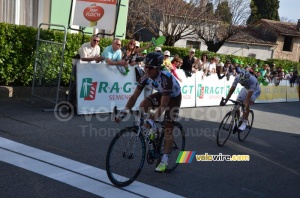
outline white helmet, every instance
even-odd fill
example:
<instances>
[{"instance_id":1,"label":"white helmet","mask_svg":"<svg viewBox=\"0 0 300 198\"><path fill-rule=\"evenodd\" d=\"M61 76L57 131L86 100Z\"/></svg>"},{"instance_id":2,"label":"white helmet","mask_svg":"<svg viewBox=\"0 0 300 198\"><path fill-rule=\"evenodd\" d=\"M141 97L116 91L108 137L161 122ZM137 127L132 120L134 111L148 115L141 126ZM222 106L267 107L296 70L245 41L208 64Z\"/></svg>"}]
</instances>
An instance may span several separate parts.
<instances>
[{"instance_id":1,"label":"white helmet","mask_svg":"<svg viewBox=\"0 0 300 198\"><path fill-rule=\"evenodd\" d=\"M242 68L239 74L240 79L239 77L239 83L244 86L247 85L248 85L250 76L250 73L247 71L243 69Z\"/></svg>"}]
</instances>

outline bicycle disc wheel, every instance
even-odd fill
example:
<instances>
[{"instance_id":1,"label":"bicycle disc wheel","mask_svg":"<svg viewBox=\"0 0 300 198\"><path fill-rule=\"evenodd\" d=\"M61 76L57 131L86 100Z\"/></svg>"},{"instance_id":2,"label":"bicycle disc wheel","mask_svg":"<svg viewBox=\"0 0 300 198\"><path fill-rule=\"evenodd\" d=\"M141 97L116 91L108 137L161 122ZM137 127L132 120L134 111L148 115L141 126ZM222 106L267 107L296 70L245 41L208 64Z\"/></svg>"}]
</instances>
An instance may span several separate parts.
<instances>
[{"instance_id":1,"label":"bicycle disc wheel","mask_svg":"<svg viewBox=\"0 0 300 198\"><path fill-rule=\"evenodd\" d=\"M220 124L217 134L217 143L220 147L224 145L228 139L233 128L233 120L231 114L231 112L228 112L225 116Z\"/></svg>"},{"instance_id":2,"label":"bicycle disc wheel","mask_svg":"<svg viewBox=\"0 0 300 198\"><path fill-rule=\"evenodd\" d=\"M146 147L144 139L142 135L137 136L137 129L133 127L127 128L122 130L116 134L109 146L106 157L106 170L108 177L113 184L119 187L129 186L133 181L137 178L141 171L143 167L145 159Z\"/></svg>"},{"instance_id":3,"label":"bicycle disc wheel","mask_svg":"<svg viewBox=\"0 0 300 198\"><path fill-rule=\"evenodd\" d=\"M243 131L239 131L238 134L238 138L240 141L244 141L246 139L250 132L252 128L254 118L254 114L252 110L250 110L249 113L248 118L248 122L245 130Z\"/></svg>"},{"instance_id":4,"label":"bicycle disc wheel","mask_svg":"<svg viewBox=\"0 0 300 198\"><path fill-rule=\"evenodd\" d=\"M164 171L166 172L170 172L174 170L179 164L177 163L176 162L179 155L181 151L184 151L185 147L185 133L181 124L176 122L174 122L173 125L174 125L173 132L173 143L169 156L168 161L168 165L166 170ZM164 147L165 143L164 134L160 134L163 135L160 137L161 147L160 145L161 156L163 155ZM160 157L157 161L156 166L160 163L161 159Z\"/></svg>"}]
</instances>

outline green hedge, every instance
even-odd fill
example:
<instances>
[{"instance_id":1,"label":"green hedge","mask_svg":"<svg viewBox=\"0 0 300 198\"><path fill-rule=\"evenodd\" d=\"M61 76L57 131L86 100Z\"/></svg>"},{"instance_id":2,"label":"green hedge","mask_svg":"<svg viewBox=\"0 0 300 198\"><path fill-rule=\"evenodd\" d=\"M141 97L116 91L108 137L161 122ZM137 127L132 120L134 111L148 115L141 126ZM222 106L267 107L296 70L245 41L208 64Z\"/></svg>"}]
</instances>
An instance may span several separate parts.
<instances>
[{"instance_id":1,"label":"green hedge","mask_svg":"<svg viewBox=\"0 0 300 198\"><path fill-rule=\"evenodd\" d=\"M37 28L29 27L28 26L0 23L0 85L21 86L29 86L32 82L36 49ZM82 34L75 34L67 33L67 42L64 54L64 63L61 84L64 86L68 85L71 68L71 61L73 56L77 54L78 50L82 43ZM196 50L196 56L199 57L202 53L206 53L210 56L219 56L224 63L227 58L236 58L248 64L252 64L257 63L261 65L272 62L282 66L286 69L294 68L299 70L299 63L283 60L271 60L263 61L252 58L231 56ZM41 38L47 40L52 40L58 42L63 42L63 32L55 30L41 30ZM163 46L162 50L169 50L173 54L177 54L181 57L188 55L188 49L182 48ZM112 40L107 38L102 38L99 44L101 51L107 46L111 44ZM84 42L88 42L90 38L90 35L84 35ZM129 40L125 40L122 45L125 45ZM141 46L145 46L148 43L141 43ZM60 59L55 61L59 63Z\"/></svg>"}]
</instances>

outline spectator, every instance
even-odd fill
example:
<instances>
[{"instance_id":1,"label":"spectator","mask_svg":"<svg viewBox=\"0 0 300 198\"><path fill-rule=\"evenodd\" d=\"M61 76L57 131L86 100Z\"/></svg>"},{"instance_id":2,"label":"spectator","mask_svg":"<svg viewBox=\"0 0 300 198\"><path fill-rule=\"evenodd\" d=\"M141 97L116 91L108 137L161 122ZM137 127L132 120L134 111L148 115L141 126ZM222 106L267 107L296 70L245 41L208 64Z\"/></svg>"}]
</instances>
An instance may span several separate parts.
<instances>
[{"instance_id":1,"label":"spectator","mask_svg":"<svg viewBox=\"0 0 300 198\"><path fill-rule=\"evenodd\" d=\"M181 67L183 63L183 59L182 58L178 58L178 62L179 60L177 67L177 69L181 69Z\"/></svg>"},{"instance_id":2,"label":"spectator","mask_svg":"<svg viewBox=\"0 0 300 198\"><path fill-rule=\"evenodd\" d=\"M140 48L140 43L134 39L131 39L126 46L125 46L121 48L122 54L122 59L127 62L132 66L136 64L135 59L136 61L137 56L139 56L139 53L143 51L143 50L148 48L153 45L151 44L153 43L149 43L146 47Z\"/></svg>"},{"instance_id":3,"label":"spectator","mask_svg":"<svg viewBox=\"0 0 300 198\"><path fill-rule=\"evenodd\" d=\"M128 70L128 65L127 61L123 60L122 59L122 53L120 49L121 47L121 41L119 38L115 38L110 46L107 46L104 50L102 54L103 57L108 65L115 66L122 66L126 69Z\"/></svg>"},{"instance_id":4,"label":"spectator","mask_svg":"<svg viewBox=\"0 0 300 198\"><path fill-rule=\"evenodd\" d=\"M223 64L223 62L219 62L217 65L217 68L216 66L217 69L216 68L217 73L219 79L221 79L225 77L225 75L224 73L221 77L221 73L223 73L224 62Z\"/></svg>"},{"instance_id":5,"label":"spectator","mask_svg":"<svg viewBox=\"0 0 300 198\"><path fill-rule=\"evenodd\" d=\"M98 45L100 41L100 37L97 35L93 35L90 40L90 42L85 43L80 47L78 52L82 61L94 61L99 62L103 60L103 59L100 55L100 49L99 45Z\"/></svg>"},{"instance_id":6,"label":"spectator","mask_svg":"<svg viewBox=\"0 0 300 198\"><path fill-rule=\"evenodd\" d=\"M280 82L284 77L284 69L283 71L282 67L279 66L276 70L277 71L272 73L274 73L274 76L275 86L277 86L281 83Z\"/></svg>"},{"instance_id":7,"label":"spectator","mask_svg":"<svg viewBox=\"0 0 300 198\"><path fill-rule=\"evenodd\" d=\"M271 71L269 66L268 65L266 69L265 78L270 82L268 83L272 83L272 76Z\"/></svg>"},{"instance_id":8,"label":"spectator","mask_svg":"<svg viewBox=\"0 0 300 198\"><path fill-rule=\"evenodd\" d=\"M263 68L262 68L258 71L260 72L260 76L261 76L265 79L266 79L266 75L267 69L269 66L268 64L264 64Z\"/></svg>"},{"instance_id":9,"label":"spectator","mask_svg":"<svg viewBox=\"0 0 300 198\"><path fill-rule=\"evenodd\" d=\"M216 73L216 68L215 59L216 58L212 57L209 62L206 63L204 68L204 72L203 76L208 76L212 74Z\"/></svg>"},{"instance_id":10,"label":"spectator","mask_svg":"<svg viewBox=\"0 0 300 198\"><path fill-rule=\"evenodd\" d=\"M220 58L218 57L214 57L215 61L215 63L216 67L220 62ZM216 73L217 71L217 67L216 68ZM224 65L224 64L223 63L223 65Z\"/></svg>"},{"instance_id":11,"label":"spectator","mask_svg":"<svg viewBox=\"0 0 300 198\"><path fill-rule=\"evenodd\" d=\"M273 63L270 65L271 77L272 81L274 78L275 77L277 76L276 65L277 64Z\"/></svg>"},{"instance_id":12,"label":"spectator","mask_svg":"<svg viewBox=\"0 0 300 198\"><path fill-rule=\"evenodd\" d=\"M162 52L162 51L161 47L157 46L159 47L155 47L155 52L163 53Z\"/></svg>"},{"instance_id":13,"label":"spectator","mask_svg":"<svg viewBox=\"0 0 300 198\"><path fill-rule=\"evenodd\" d=\"M171 72L176 78L177 79L178 79L181 83L182 81L181 77L180 79L176 72L177 66L178 66L180 61L178 57L177 57L175 58L171 61L170 72L171 70Z\"/></svg>"},{"instance_id":14,"label":"spectator","mask_svg":"<svg viewBox=\"0 0 300 198\"><path fill-rule=\"evenodd\" d=\"M290 86L293 87L295 83L297 83L298 82L299 84L299 80L298 71L296 71L298 70L294 71L292 76L290 80L289 80L290 82Z\"/></svg>"},{"instance_id":15,"label":"spectator","mask_svg":"<svg viewBox=\"0 0 300 198\"><path fill-rule=\"evenodd\" d=\"M181 67L181 69L183 69L187 77L191 77L193 72L194 74L197 71L193 66L195 62L195 56L194 58L195 53L195 49L191 48L189 51L189 54L183 58L183 63Z\"/></svg>"},{"instance_id":16,"label":"spectator","mask_svg":"<svg viewBox=\"0 0 300 198\"><path fill-rule=\"evenodd\" d=\"M289 73L286 74L284 79L286 80L290 80L292 78L293 74L293 69L291 69Z\"/></svg>"},{"instance_id":17,"label":"spectator","mask_svg":"<svg viewBox=\"0 0 300 198\"><path fill-rule=\"evenodd\" d=\"M253 74L257 79L260 75L260 73L258 68L255 68L253 72Z\"/></svg>"},{"instance_id":18,"label":"spectator","mask_svg":"<svg viewBox=\"0 0 300 198\"><path fill-rule=\"evenodd\" d=\"M166 50L164 53L163 65L165 66L165 70L166 69L169 71L171 71L172 66L170 58L170 51Z\"/></svg>"},{"instance_id":19,"label":"spectator","mask_svg":"<svg viewBox=\"0 0 300 198\"><path fill-rule=\"evenodd\" d=\"M230 79L230 75L233 75L233 66L231 64L231 60L229 59L227 59L223 68L222 72L226 77L227 81L228 80Z\"/></svg>"},{"instance_id":20,"label":"spectator","mask_svg":"<svg viewBox=\"0 0 300 198\"><path fill-rule=\"evenodd\" d=\"M204 66L205 66L208 60L207 54L203 53L201 56L201 58L197 59L195 64L195 68L200 71L203 70L204 70Z\"/></svg>"}]
</instances>

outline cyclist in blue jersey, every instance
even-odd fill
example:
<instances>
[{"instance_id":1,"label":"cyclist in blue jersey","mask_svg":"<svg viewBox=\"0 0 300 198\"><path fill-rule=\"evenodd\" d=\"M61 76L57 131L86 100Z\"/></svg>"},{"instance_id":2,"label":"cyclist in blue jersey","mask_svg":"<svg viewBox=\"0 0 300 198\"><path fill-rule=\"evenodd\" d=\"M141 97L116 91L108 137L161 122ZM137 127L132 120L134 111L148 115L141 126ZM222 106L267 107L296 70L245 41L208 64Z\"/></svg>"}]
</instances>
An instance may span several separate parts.
<instances>
[{"instance_id":1,"label":"cyclist in blue jersey","mask_svg":"<svg viewBox=\"0 0 300 198\"><path fill-rule=\"evenodd\" d=\"M162 66L164 58L163 54L155 52L147 54L145 61L145 74L141 78L138 83L137 87L125 106L125 110L120 112L125 113L134 106L138 98L145 86L152 86L157 92L150 95L141 102L139 107L142 112L148 113L149 117L145 122L151 128L155 128L154 120L158 119L165 111L165 140L164 153L161 160L160 164L156 167L155 171L159 172L163 172L167 169L169 155L173 142L173 132L172 134L173 127L172 122L178 114L181 103L181 88L178 82L172 74L167 71L162 70ZM124 114L117 117L116 122L120 122L124 118ZM157 108L154 114L150 114L150 110L156 108Z\"/></svg>"},{"instance_id":2,"label":"cyclist in blue jersey","mask_svg":"<svg viewBox=\"0 0 300 198\"><path fill-rule=\"evenodd\" d=\"M250 108L249 106L252 105L259 96L261 92L257 78L249 73L249 72L243 69L241 69L239 73L240 74L236 76L234 81L231 87L229 92L226 97L225 101L221 101L220 106L225 106L228 100L234 92L238 83L240 83L243 87L238 96L237 100L241 101L243 102L245 106L245 110L243 116L243 121L241 125L237 128L241 131L242 131L246 129L249 112Z\"/></svg>"}]
</instances>

